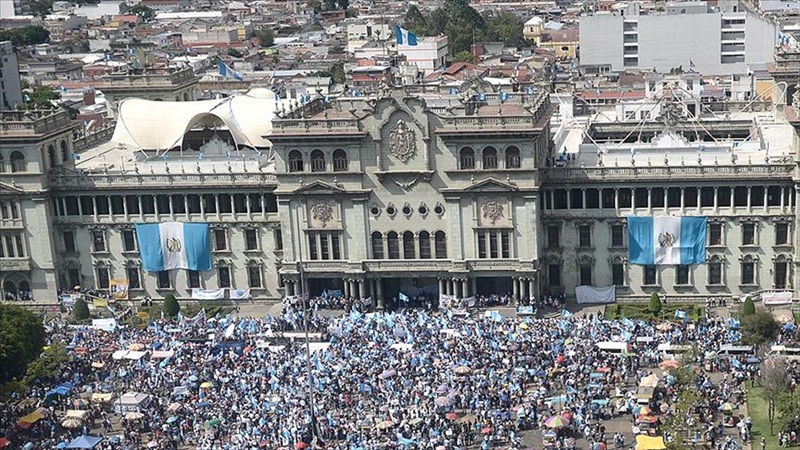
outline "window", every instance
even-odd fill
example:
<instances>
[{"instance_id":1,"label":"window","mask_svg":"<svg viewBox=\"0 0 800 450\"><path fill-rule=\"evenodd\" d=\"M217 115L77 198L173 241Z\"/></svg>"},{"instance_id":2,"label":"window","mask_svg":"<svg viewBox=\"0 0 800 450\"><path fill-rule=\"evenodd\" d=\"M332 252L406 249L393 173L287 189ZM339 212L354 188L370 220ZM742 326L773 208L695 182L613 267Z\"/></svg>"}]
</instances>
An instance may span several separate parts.
<instances>
[{"instance_id":1,"label":"window","mask_svg":"<svg viewBox=\"0 0 800 450\"><path fill-rule=\"evenodd\" d=\"M690 271L690 266L686 265L677 265L676 268L676 285L690 285L689 277Z\"/></svg>"},{"instance_id":2,"label":"window","mask_svg":"<svg viewBox=\"0 0 800 450\"><path fill-rule=\"evenodd\" d=\"M55 149L53 145L49 145L48 148L48 157L49 167L51 168L55 167L57 163L56 160L55 153Z\"/></svg>"},{"instance_id":3,"label":"window","mask_svg":"<svg viewBox=\"0 0 800 450\"><path fill-rule=\"evenodd\" d=\"M341 252L340 235L336 232L308 232L309 246L309 258L313 260L337 260L341 259Z\"/></svg>"},{"instance_id":4,"label":"window","mask_svg":"<svg viewBox=\"0 0 800 450\"><path fill-rule=\"evenodd\" d=\"M303 158L301 152L294 150L289 153L289 172L301 172L304 170L303 163Z\"/></svg>"},{"instance_id":5,"label":"window","mask_svg":"<svg viewBox=\"0 0 800 450\"><path fill-rule=\"evenodd\" d=\"M170 282L170 275L168 271L162 271L157 273L157 289L169 289L171 285Z\"/></svg>"},{"instance_id":6,"label":"window","mask_svg":"<svg viewBox=\"0 0 800 450\"><path fill-rule=\"evenodd\" d=\"M333 154L333 170L337 172L342 172L348 170L348 160L347 155L345 151L341 149L336 149Z\"/></svg>"},{"instance_id":7,"label":"window","mask_svg":"<svg viewBox=\"0 0 800 450\"><path fill-rule=\"evenodd\" d=\"M507 169L515 169L521 167L520 152L517 147L512 146L507 148L505 152L505 164Z\"/></svg>"},{"instance_id":8,"label":"window","mask_svg":"<svg viewBox=\"0 0 800 450\"><path fill-rule=\"evenodd\" d=\"M279 229L273 230L274 246L275 251L282 251L283 247L282 230Z\"/></svg>"},{"instance_id":9,"label":"window","mask_svg":"<svg viewBox=\"0 0 800 450\"><path fill-rule=\"evenodd\" d=\"M73 231L65 231L62 236L65 251L71 253L75 252L76 250L74 235Z\"/></svg>"},{"instance_id":10,"label":"window","mask_svg":"<svg viewBox=\"0 0 800 450\"><path fill-rule=\"evenodd\" d=\"M718 259L712 259L708 265L708 281L709 285L722 285L722 262Z\"/></svg>"},{"instance_id":11,"label":"window","mask_svg":"<svg viewBox=\"0 0 800 450\"><path fill-rule=\"evenodd\" d=\"M548 248L555 249L560 247L560 243L559 234L560 227L557 225L552 225L547 227L547 243Z\"/></svg>"},{"instance_id":12,"label":"window","mask_svg":"<svg viewBox=\"0 0 800 450\"><path fill-rule=\"evenodd\" d=\"M560 268L561 268L560 264L554 263L548 264L548 285L551 287L561 287L561 277Z\"/></svg>"},{"instance_id":13,"label":"window","mask_svg":"<svg viewBox=\"0 0 800 450\"><path fill-rule=\"evenodd\" d=\"M387 235L387 241L388 255L389 259L400 259L399 244L399 238L397 232L389 232Z\"/></svg>"},{"instance_id":14,"label":"window","mask_svg":"<svg viewBox=\"0 0 800 450\"><path fill-rule=\"evenodd\" d=\"M200 275L198 271L192 270L187 270L187 284L188 288L192 289L196 289L201 287L200 279Z\"/></svg>"},{"instance_id":15,"label":"window","mask_svg":"<svg viewBox=\"0 0 800 450\"><path fill-rule=\"evenodd\" d=\"M719 187L717 190L717 205L721 207L731 207L731 197L732 196L731 189L733 188L727 187Z\"/></svg>"},{"instance_id":16,"label":"window","mask_svg":"<svg viewBox=\"0 0 800 450\"><path fill-rule=\"evenodd\" d=\"M331 233L331 241L332 259L337 260L341 260L341 253L340 238L339 234L334 232L335 233Z\"/></svg>"},{"instance_id":17,"label":"window","mask_svg":"<svg viewBox=\"0 0 800 450\"><path fill-rule=\"evenodd\" d=\"M132 252L136 251L136 244L137 246L135 235L135 230L123 230L122 235L123 251L128 252Z\"/></svg>"},{"instance_id":18,"label":"window","mask_svg":"<svg viewBox=\"0 0 800 450\"><path fill-rule=\"evenodd\" d=\"M317 243L316 234L311 232L308 234L309 254L309 258L313 260L319 259L319 251Z\"/></svg>"},{"instance_id":19,"label":"window","mask_svg":"<svg viewBox=\"0 0 800 450\"><path fill-rule=\"evenodd\" d=\"M774 284L776 289L783 289L787 288L788 270L788 264L785 258L780 257L775 261L774 272Z\"/></svg>"},{"instance_id":20,"label":"window","mask_svg":"<svg viewBox=\"0 0 800 450\"><path fill-rule=\"evenodd\" d=\"M708 225L709 231L709 246L718 246L722 245L722 223L712 223Z\"/></svg>"},{"instance_id":21,"label":"window","mask_svg":"<svg viewBox=\"0 0 800 450\"><path fill-rule=\"evenodd\" d=\"M403 255L404 259L415 259L415 244L414 233L408 231L403 234Z\"/></svg>"},{"instance_id":22,"label":"window","mask_svg":"<svg viewBox=\"0 0 800 450\"><path fill-rule=\"evenodd\" d=\"M591 247L591 227L588 225L582 225L578 227L579 241L579 246L584 248Z\"/></svg>"},{"instance_id":23,"label":"window","mask_svg":"<svg viewBox=\"0 0 800 450\"><path fill-rule=\"evenodd\" d=\"M373 259L384 259L383 241L383 237L382 233L376 231L372 233L371 237L372 251L372 255Z\"/></svg>"},{"instance_id":24,"label":"window","mask_svg":"<svg viewBox=\"0 0 800 450\"><path fill-rule=\"evenodd\" d=\"M750 256L746 256L743 260L741 264L741 284L746 285L755 285L755 262Z\"/></svg>"},{"instance_id":25,"label":"window","mask_svg":"<svg viewBox=\"0 0 800 450\"><path fill-rule=\"evenodd\" d=\"M92 230L93 247L95 252L106 252L105 232L101 230Z\"/></svg>"},{"instance_id":26,"label":"window","mask_svg":"<svg viewBox=\"0 0 800 450\"><path fill-rule=\"evenodd\" d=\"M65 162L68 158L68 149L67 142L63 140L60 142L61 160Z\"/></svg>"},{"instance_id":27,"label":"window","mask_svg":"<svg viewBox=\"0 0 800 450\"><path fill-rule=\"evenodd\" d=\"M26 172L26 164L24 155L18 151L13 151L10 156L10 168L12 173L19 172Z\"/></svg>"},{"instance_id":28,"label":"window","mask_svg":"<svg viewBox=\"0 0 800 450\"><path fill-rule=\"evenodd\" d=\"M226 266L221 266L217 268L218 284L219 288L231 288L230 268Z\"/></svg>"},{"instance_id":29,"label":"window","mask_svg":"<svg viewBox=\"0 0 800 450\"><path fill-rule=\"evenodd\" d=\"M616 286L625 286L624 275L624 263L618 260L612 261L612 284Z\"/></svg>"},{"instance_id":30,"label":"window","mask_svg":"<svg viewBox=\"0 0 800 450\"><path fill-rule=\"evenodd\" d=\"M487 147L483 149L483 169L496 169L498 165L497 152L495 148L491 147Z\"/></svg>"},{"instance_id":31,"label":"window","mask_svg":"<svg viewBox=\"0 0 800 450\"><path fill-rule=\"evenodd\" d=\"M590 263L585 262L580 264L579 271L579 277L580 275L579 285L584 286L592 286L592 267Z\"/></svg>"},{"instance_id":32,"label":"window","mask_svg":"<svg viewBox=\"0 0 800 450\"><path fill-rule=\"evenodd\" d=\"M431 259L431 237L429 232L425 231L421 231L418 236L419 243L419 247L420 259Z\"/></svg>"},{"instance_id":33,"label":"window","mask_svg":"<svg viewBox=\"0 0 800 450\"><path fill-rule=\"evenodd\" d=\"M475 157L474 150L469 147L466 147L460 150L460 169L464 170L475 169Z\"/></svg>"},{"instance_id":34,"label":"window","mask_svg":"<svg viewBox=\"0 0 800 450\"><path fill-rule=\"evenodd\" d=\"M139 275L139 271L138 267L126 267L126 275L128 283L128 289L141 289L141 284Z\"/></svg>"},{"instance_id":35,"label":"window","mask_svg":"<svg viewBox=\"0 0 800 450\"><path fill-rule=\"evenodd\" d=\"M215 251L227 251L227 238L225 229L213 229L214 243L214 247Z\"/></svg>"},{"instance_id":36,"label":"window","mask_svg":"<svg viewBox=\"0 0 800 450\"><path fill-rule=\"evenodd\" d=\"M322 260L330 260L329 240L329 236L325 233L319 233L320 255Z\"/></svg>"},{"instance_id":37,"label":"window","mask_svg":"<svg viewBox=\"0 0 800 450\"><path fill-rule=\"evenodd\" d=\"M622 248L624 247L624 225L612 225L611 228L612 239L611 240L611 247Z\"/></svg>"},{"instance_id":38,"label":"window","mask_svg":"<svg viewBox=\"0 0 800 450\"><path fill-rule=\"evenodd\" d=\"M478 258L511 258L511 232L507 230L477 230L478 252Z\"/></svg>"},{"instance_id":39,"label":"window","mask_svg":"<svg viewBox=\"0 0 800 450\"><path fill-rule=\"evenodd\" d=\"M323 152L320 150L314 150L311 154L311 172L321 172L325 171L325 158Z\"/></svg>"},{"instance_id":40,"label":"window","mask_svg":"<svg viewBox=\"0 0 800 450\"><path fill-rule=\"evenodd\" d=\"M789 223L779 223L775 225L775 245L789 245Z\"/></svg>"},{"instance_id":41,"label":"window","mask_svg":"<svg viewBox=\"0 0 800 450\"><path fill-rule=\"evenodd\" d=\"M254 288L261 288L262 286L261 274L261 270L260 266L256 265L252 265L248 267L248 273L249 287Z\"/></svg>"},{"instance_id":42,"label":"window","mask_svg":"<svg viewBox=\"0 0 800 450\"><path fill-rule=\"evenodd\" d=\"M244 229L245 245L245 251L251 251L258 250L259 246L257 230L253 229Z\"/></svg>"},{"instance_id":43,"label":"window","mask_svg":"<svg viewBox=\"0 0 800 450\"><path fill-rule=\"evenodd\" d=\"M437 231L434 236L435 240L435 255L437 259L446 259L447 257L446 236L445 232L441 231Z\"/></svg>"},{"instance_id":44,"label":"window","mask_svg":"<svg viewBox=\"0 0 800 450\"><path fill-rule=\"evenodd\" d=\"M648 286L652 286L656 285L657 281L656 272L656 267L652 265L644 266L644 280L643 284Z\"/></svg>"},{"instance_id":45,"label":"window","mask_svg":"<svg viewBox=\"0 0 800 450\"><path fill-rule=\"evenodd\" d=\"M486 235L482 232L478 232L478 257L482 259L488 257L487 250Z\"/></svg>"},{"instance_id":46,"label":"window","mask_svg":"<svg viewBox=\"0 0 800 450\"><path fill-rule=\"evenodd\" d=\"M109 289L109 283L110 277L108 268L104 267L98 267L96 271L97 273L97 287L100 289Z\"/></svg>"},{"instance_id":47,"label":"window","mask_svg":"<svg viewBox=\"0 0 800 450\"><path fill-rule=\"evenodd\" d=\"M24 257L25 253L24 249L21 235L15 235L14 238L14 242L17 256L20 257Z\"/></svg>"},{"instance_id":48,"label":"window","mask_svg":"<svg viewBox=\"0 0 800 450\"><path fill-rule=\"evenodd\" d=\"M742 226L742 245L755 245L755 223L743 223Z\"/></svg>"}]
</instances>

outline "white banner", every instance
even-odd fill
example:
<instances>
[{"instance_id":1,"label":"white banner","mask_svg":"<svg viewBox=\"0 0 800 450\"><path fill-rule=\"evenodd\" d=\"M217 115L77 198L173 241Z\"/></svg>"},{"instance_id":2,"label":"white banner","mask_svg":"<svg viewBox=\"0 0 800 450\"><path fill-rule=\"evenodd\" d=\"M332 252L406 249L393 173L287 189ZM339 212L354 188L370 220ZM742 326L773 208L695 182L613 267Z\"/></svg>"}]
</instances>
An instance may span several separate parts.
<instances>
[{"instance_id":1,"label":"white banner","mask_svg":"<svg viewBox=\"0 0 800 450\"><path fill-rule=\"evenodd\" d=\"M115 331L118 325L116 319L112 318L105 319L92 319L92 326L94 329L106 331L111 332Z\"/></svg>"},{"instance_id":2,"label":"white banner","mask_svg":"<svg viewBox=\"0 0 800 450\"><path fill-rule=\"evenodd\" d=\"M774 292L765 292L761 294L762 300L764 305L777 305L792 304L792 291L776 291Z\"/></svg>"},{"instance_id":3,"label":"white banner","mask_svg":"<svg viewBox=\"0 0 800 450\"><path fill-rule=\"evenodd\" d=\"M191 298L197 300L212 300L223 299L225 294L224 289L209 290L197 289L192 289Z\"/></svg>"},{"instance_id":4,"label":"white banner","mask_svg":"<svg viewBox=\"0 0 800 450\"><path fill-rule=\"evenodd\" d=\"M615 286L603 287L583 286L578 286L575 290L577 304L594 304L615 303Z\"/></svg>"},{"instance_id":5,"label":"white banner","mask_svg":"<svg viewBox=\"0 0 800 450\"><path fill-rule=\"evenodd\" d=\"M229 295L231 300L251 299L251 289L234 289L230 288L229 291Z\"/></svg>"}]
</instances>

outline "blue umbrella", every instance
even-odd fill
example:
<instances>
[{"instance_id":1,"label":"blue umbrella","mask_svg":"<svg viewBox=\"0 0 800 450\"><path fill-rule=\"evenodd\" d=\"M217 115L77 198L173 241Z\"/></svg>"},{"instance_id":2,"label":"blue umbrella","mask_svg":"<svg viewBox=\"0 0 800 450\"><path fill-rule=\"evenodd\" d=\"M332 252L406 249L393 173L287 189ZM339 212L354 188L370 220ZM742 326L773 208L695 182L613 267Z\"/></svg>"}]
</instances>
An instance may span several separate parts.
<instances>
[{"instance_id":1,"label":"blue umbrella","mask_svg":"<svg viewBox=\"0 0 800 450\"><path fill-rule=\"evenodd\" d=\"M199 379L198 378L196 375L192 375L187 379L191 382L195 382Z\"/></svg>"},{"instance_id":2,"label":"blue umbrella","mask_svg":"<svg viewBox=\"0 0 800 450\"><path fill-rule=\"evenodd\" d=\"M178 420L178 417L176 416L170 416L166 421L166 423L170 424L173 423Z\"/></svg>"},{"instance_id":3,"label":"blue umbrella","mask_svg":"<svg viewBox=\"0 0 800 450\"><path fill-rule=\"evenodd\" d=\"M205 401L204 402L200 402L195 406L202 408L209 407L210 405L210 403Z\"/></svg>"},{"instance_id":4,"label":"blue umbrella","mask_svg":"<svg viewBox=\"0 0 800 450\"><path fill-rule=\"evenodd\" d=\"M603 377L603 374L599 373L591 373L590 375L590 379L598 379Z\"/></svg>"},{"instance_id":5,"label":"blue umbrella","mask_svg":"<svg viewBox=\"0 0 800 450\"><path fill-rule=\"evenodd\" d=\"M58 450L66 448L68 444L65 442L60 442L56 447Z\"/></svg>"}]
</instances>

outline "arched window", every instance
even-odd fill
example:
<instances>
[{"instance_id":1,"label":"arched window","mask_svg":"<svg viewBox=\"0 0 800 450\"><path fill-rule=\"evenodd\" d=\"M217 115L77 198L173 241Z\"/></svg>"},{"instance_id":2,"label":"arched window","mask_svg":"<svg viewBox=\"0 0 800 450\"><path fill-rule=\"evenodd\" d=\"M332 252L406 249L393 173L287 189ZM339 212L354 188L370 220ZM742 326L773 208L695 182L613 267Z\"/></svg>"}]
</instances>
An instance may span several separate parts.
<instances>
[{"instance_id":1,"label":"arched window","mask_svg":"<svg viewBox=\"0 0 800 450\"><path fill-rule=\"evenodd\" d=\"M426 231L421 231L418 236L419 242L419 247L420 259L431 259L431 244L430 233Z\"/></svg>"},{"instance_id":2,"label":"arched window","mask_svg":"<svg viewBox=\"0 0 800 450\"><path fill-rule=\"evenodd\" d=\"M321 172L325 171L325 160L324 153L320 150L314 150L311 154L311 172Z\"/></svg>"},{"instance_id":3,"label":"arched window","mask_svg":"<svg viewBox=\"0 0 800 450\"><path fill-rule=\"evenodd\" d=\"M415 259L415 241L413 232L408 231L403 234L403 255L404 259Z\"/></svg>"},{"instance_id":4,"label":"arched window","mask_svg":"<svg viewBox=\"0 0 800 450\"><path fill-rule=\"evenodd\" d=\"M5 160L3 155L1 153L0 156L0 173L5 172L6 170Z\"/></svg>"},{"instance_id":5,"label":"arched window","mask_svg":"<svg viewBox=\"0 0 800 450\"><path fill-rule=\"evenodd\" d=\"M303 159L302 155L298 150L294 150L289 153L289 172L301 172L304 170Z\"/></svg>"},{"instance_id":6,"label":"arched window","mask_svg":"<svg viewBox=\"0 0 800 450\"><path fill-rule=\"evenodd\" d=\"M399 259L400 255L399 251L399 247L398 234L392 231L387 234L387 238L388 256L389 259Z\"/></svg>"},{"instance_id":7,"label":"arched window","mask_svg":"<svg viewBox=\"0 0 800 450\"><path fill-rule=\"evenodd\" d=\"M23 280L18 283L19 299L25 301L33 299L29 282L25 280Z\"/></svg>"},{"instance_id":8,"label":"arched window","mask_svg":"<svg viewBox=\"0 0 800 450\"><path fill-rule=\"evenodd\" d=\"M333 154L333 170L337 172L348 171L348 160L347 155L345 151L341 149L336 149Z\"/></svg>"},{"instance_id":9,"label":"arched window","mask_svg":"<svg viewBox=\"0 0 800 450\"><path fill-rule=\"evenodd\" d=\"M55 148L53 145L49 145L48 148L48 159L49 165L51 168L56 166L56 161Z\"/></svg>"},{"instance_id":10,"label":"arched window","mask_svg":"<svg viewBox=\"0 0 800 450\"><path fill-rule=\"evenodd\" d=\"M514 146L506 148L505 155L505 164L507 169L511 169L520 168L521 166L520 156L520 152L518 148Z\"/></svg>"},{"instance_id":11,"label":"arched window","mask_svg":"<svg viewBox=\"0 0 800 450\"><path fill-rule=\"evenodd\" d=\"M17 287L12 281L6 280L3 285L3 298L8 299L17 300Z\"/></svg>"},{"instance_id":12,"label":"arched window","mask_svg":"<svg viewBox=\"0 0 800 450\"><path fill-rule=\"evenodd\" d=\"M496 169L498 165L497 154L497 150L493 147L487 147L483 149L483 169Z\"/></svg>"},{"instance_id":13,"label":"arched window","mask_svg":"<svg viewBox=\"0 0 800 450\"><path fill-rule=\"evenodd\" d=\"M437 231L434 236L435 236L435 255L436 259L447 259L446 233L442 231Z\"/></svg>"},{"instance_id":14,"label":"arched window","mask_svg":"<svg viewBox=\"0 0 800 450\"><path fill-rule=\"evenodd\" d=\"M10 162L11 172L26 172L26 165L24 156L20 151L16 151L11 153L10 158Z\"/></svg>"},{"instance_id":15,"label":"arched window","mask_svg":"<svg viewBox=\"0 0 800 450\"><path fill-rule=\"evenodd\" d=\"M68 149L67 142L63 139L60 143L61 157L62 162L67 160L68 158Z\"/></svg>"},{"instance_id":16,"label":"arched window","mask_svg":"<svg viewBox=\"0 0 800 450\"><path fill-rule=\"evenodd\" d=\"M757 282L756 276L756 272L757 266L755 258L747 254L741 261L741 285L755 285Z\"/></svg>"},{"instance_id":17,"label":"arched window","mask_svg":"<svg viewBox=\"0 0 800 450\"><path fill-rule=\"evenodd\" d=\"M473 169L475 168L475 156L474 151L471 147L466 147L460 150L460 169L464 170Z\"/></svg>"},{"instance_id":18,"label":"arched window","mask_svg":"<svg viewBox=\"0 0 800 450\"><path fill-rule=\"evenodd\" d=\"M381 232L376 231L371 234L372 250L372 255L373 259L384 259L383 242L383 236Z\"/></svg>"}]
</instances>

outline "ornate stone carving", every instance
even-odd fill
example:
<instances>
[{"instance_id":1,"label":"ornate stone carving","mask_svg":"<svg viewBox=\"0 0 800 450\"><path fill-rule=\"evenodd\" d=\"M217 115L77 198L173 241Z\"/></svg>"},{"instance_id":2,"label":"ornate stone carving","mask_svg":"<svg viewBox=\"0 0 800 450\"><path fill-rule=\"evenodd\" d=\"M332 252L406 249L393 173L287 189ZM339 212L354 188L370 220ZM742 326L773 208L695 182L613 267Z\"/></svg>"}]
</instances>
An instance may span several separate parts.
<instances>
[{"instance_id":1,"label":"ornate stone carving","mask_svg":"<svg viewBox=\"0 0 800 450\"><path fill-rule=\"evenodd\" d=\"M505 217L505 213L504 208L503 201L498 199L490 199L485 201L481 208L483 217L491 222L493 225L497 222Z\"/></svg>"},{"instance_id":2,"label":"ornate stone carving","mask_svg":"<svg viewBox=\"0 0 800 450\"><path fill-rule=\"evenodd\" d=\"M404 163L413 157L416 153L416 139L415 132L409 127L405 121L401 119L397 123L394 129L390 132L389 139L389 147L390 153Z\"/></svg>"},{"instance_id":3,"label":"ornate stone carving","mask_svg":"<svg viewBox=\"0 0 800 450\"><path fill-rule=\"evenodd\" d=\"M322 227L326 227L328 223L334 219L334 210L332 205L327 202L321 201L312 206L311 210L312 218L316 221L321 224Z\"/></svg>"}]
</instances>

